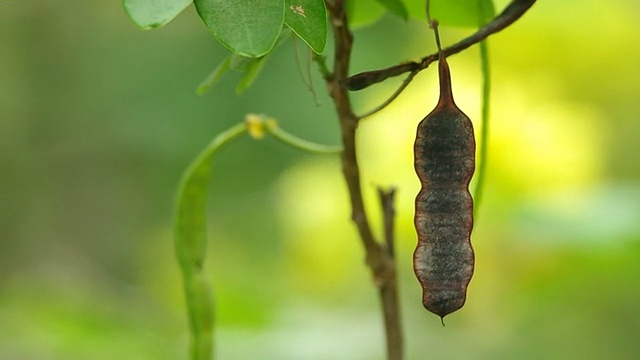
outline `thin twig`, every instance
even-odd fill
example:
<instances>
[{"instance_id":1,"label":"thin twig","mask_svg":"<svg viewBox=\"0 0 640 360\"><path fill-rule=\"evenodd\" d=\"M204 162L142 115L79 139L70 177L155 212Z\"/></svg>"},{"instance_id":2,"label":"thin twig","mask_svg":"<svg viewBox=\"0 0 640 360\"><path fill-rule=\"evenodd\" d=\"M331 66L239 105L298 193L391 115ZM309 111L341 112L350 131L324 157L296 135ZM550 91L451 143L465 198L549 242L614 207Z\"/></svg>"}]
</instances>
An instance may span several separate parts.
<instances>
[{"instance_id":1,"label":"thin twig","mask_svg":"<svg viewBox=\"0 0 640 360\"><path fill-rule=\"evenodd\" d=\"M322 75L324 79L328 81L331 77L332 76L331 72L327 66L326 64L326 60L325 56L312 52L312 56L313 60L318 66L319 70Z\"/></svg>"},{"instance_id":2,"label":"thin twig","mask_svg":"<svg viewBox=\"0 0 640 360\"><path fill-rule=\"evenodd\" d=\"M375 108L359 116L360 120L364 118L368 117L384 109L396 99L405 89L413 79L418 72L417 71L409 73L409 75L390 97L384 102Z\"/></svg>"},{"instance_id":3,"label":"thin twig","mask_svg":"<svg viewBox=\"0 0 640 360\"><path fill-rule=\"evenodd\" d=\"M299 53L297 42L295 35L292 39L293 48L296 65L298 73L302 80L305 86L313 96L316 106L320 106L319 99L314 87L311 73L310 70L311 55L309 58L306 68L306 74L303 70ZM312 50L306 49L310 52Z\"/></svg>"},{"instance_id":4,"label":"thin twig","mask_svg":"<svg viewBox=\"0 0 640 360\"><path fill-rule=\"evenodd\" d=\"M350 98L347 90L340 85L340 80L346 78L350 61L353 37L348 28L344 4L344 0L336 0L332 2L326 1L335 42L335 48L333 70L327 81L327 85L335 106L340 121L343 145L342 160L342 169L348 187L352 212L351 216L357 227L366 250L368 263L381 263L379 250L367 218L361 189L359 168L356 155L355 136L358 123L357 118L353 113Z\"/></svg>"},{"instance_id":5,"label":"thin twig","mask_svg":"<svg viewBox=\"0 0 640 360\"><path fill-rule=\"evenodd\" d=\"M443 54L447 57L460 52L485 39L489 36L498 32L510 25L522 16L537 0L513 0L500 14L473 34L462 40L442 50ZM427 68L430 64L438 59L438 53L434 53L422 58L420 62L405 62L401 64L378 70L364 72L352 76L345 80L343 84L346 88L352 91L360 90L385 80L391 77L397 76L406 72L418 72Z\"/></svg>"},{"instance_id":6,"label":"thin twig","mask_svg":"<svg viewBox=\"0 0 640 360\"><path fill-rule=\"evenodd\" d=\"M309 86L313 95L316 106L320 106L322 105L319 99L318 93L316 92L313 80L312 71L312 66L311 64L314 59L314 53L311 49L307 49L308 56L306 65L307 79L308 77Z\"/></svg>"}]
</instances>

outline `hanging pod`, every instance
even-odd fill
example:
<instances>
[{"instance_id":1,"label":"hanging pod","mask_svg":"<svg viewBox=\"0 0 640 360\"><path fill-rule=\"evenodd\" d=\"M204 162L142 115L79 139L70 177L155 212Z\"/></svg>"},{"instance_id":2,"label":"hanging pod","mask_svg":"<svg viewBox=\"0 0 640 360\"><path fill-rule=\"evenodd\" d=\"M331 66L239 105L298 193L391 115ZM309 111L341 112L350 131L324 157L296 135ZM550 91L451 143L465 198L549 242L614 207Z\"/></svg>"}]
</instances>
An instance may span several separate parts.
<instances>
[{"instance_id":1,"label":"hanging pod","mask_svg":"<svg viewBox=\"0 0 640 360\"><path fill-rule=\"evenodd\" d=\"M423 304L426 309L442 317L461 308L465 303L467 287L473 274L474 264L474 253L470 241L470 237L473 225L473 201L468 187L475 169L475 141L472 122L455 104L452 93L450 71L445 56L442 51L437 30L437 23L432 22L439 51L439 73L440 95L437 105L418 125L414 149L414 165L422 187L415 200L415 216L414 221L418 236L418 243L414 255L414 270L423 290Z\"/></svg>"}]
</instances>

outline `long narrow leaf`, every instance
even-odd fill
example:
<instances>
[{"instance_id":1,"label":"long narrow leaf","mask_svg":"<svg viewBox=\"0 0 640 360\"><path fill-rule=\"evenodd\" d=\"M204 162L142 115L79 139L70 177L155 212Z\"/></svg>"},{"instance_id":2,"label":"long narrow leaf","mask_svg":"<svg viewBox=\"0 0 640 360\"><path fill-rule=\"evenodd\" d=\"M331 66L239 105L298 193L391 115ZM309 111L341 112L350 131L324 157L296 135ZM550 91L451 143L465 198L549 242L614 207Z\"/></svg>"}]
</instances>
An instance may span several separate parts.
<instances>
[{"instance_id":1,"label":"long narrow leaf","mask_svg":"<svg viewBox=\"0 0 640 360\"><path fill-rule=\"evenodd\" d=\"M191 336L190 345L191 360L211 360L213 352L213 329L214 325L212 297L210 287L202 271L207 242L206 233L207 190L211 179L211 161L216 152L231 141L246 131L246 125L241 123L220 134L212 140L206 148L201 152L184 173L179 186L177 197L174 230L175 249L183 278Z\"/></svg>"},{"instance_id":2,"label":"long narrow leaf","mask_svg":"<svg viewBox=\"0 0 640 360\"><path fill-rule=\"evenodd\" d=\"M260 73L264 65L267 56L265 56L260 58L256 58L255 61L251 62L243 75L236 85L236 92L238 95L241 94L252 85Z\"/></svg>"},{"instance_id":3,"label":"long narrow leaf","mask_svg":"<svg viewBox=\"0 0 640 360\"><path fill-rule=\"evenodd\" d=\"M229 70L231 61L231 57L227 57L222 63L220 63L198 87L196 91L197 95L202 95L214 86L227 71Z\"/></svg>"},{"instance_id":4,"label":"long narrow leaf","mask_svg":"<svg viewBox=\"0 0 640 360\"><path fill-rule=\"evenodd\" d=\"M479 43L482 79L482 96L481 123L480 146L480 151L477 160L478 164L477 179L474 191L474 218L477 219L484 189L488 156L489 136L489 124L491 81L491 75L489 61L489 57L487 39ZM483 13L483 0L479 0L480 13ZM484 23L482 17L480 20L480 26Z\"/></svg>"}]
</instances>

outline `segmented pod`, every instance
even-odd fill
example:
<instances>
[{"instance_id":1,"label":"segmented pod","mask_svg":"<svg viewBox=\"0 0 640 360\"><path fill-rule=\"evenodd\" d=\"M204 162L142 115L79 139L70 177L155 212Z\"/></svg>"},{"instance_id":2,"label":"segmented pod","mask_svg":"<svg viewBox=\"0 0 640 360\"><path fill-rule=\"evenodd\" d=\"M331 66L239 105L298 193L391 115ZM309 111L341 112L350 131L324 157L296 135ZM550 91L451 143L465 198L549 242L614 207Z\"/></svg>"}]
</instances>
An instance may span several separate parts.
<instances>
[{"instance_id":1,"label":"segmented pod","mask_svg":"<svg viewBox=\"0 0 640 360\"><path fill-rule=\"evenodd\" d=\"M437 106L419 123L414 148L415 159L414 163L416 172L421 182L422 187L416 198L414 221L418 236L418 243L414 255L414 270L423 290L423 304L425 308L442 317L459 309L465 304L467 287L473 274L474 264L474 254L470 241L470 237L473 225L473 202L468 187L475 169L475 139L471 121L455 104L452 93L449 67L445 57L440 50L439 67L440 97Z\"/></svg>"}]
</instances>

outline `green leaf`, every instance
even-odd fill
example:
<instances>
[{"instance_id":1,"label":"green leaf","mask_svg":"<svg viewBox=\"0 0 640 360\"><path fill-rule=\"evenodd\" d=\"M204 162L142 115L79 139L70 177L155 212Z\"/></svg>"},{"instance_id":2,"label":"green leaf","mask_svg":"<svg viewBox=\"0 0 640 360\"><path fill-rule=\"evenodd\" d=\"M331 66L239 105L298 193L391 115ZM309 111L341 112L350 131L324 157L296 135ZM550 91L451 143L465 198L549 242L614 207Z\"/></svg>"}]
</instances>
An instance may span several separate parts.
<instances>
[{"instance_id":1,"label":"green leaf","mask_svg":"<svg viewBox=\"0 0 640 360\"><path fill-rule=\"evenodd\" d=\"M198 87L196 91L197 95L202 95L214 86L225 73L229 70L231 61L231 57L227 57L224 61L217 66L209 75Z\"/></svg>"},{"instance_id":2,"label":"green leaf","mask_svg":"<svg viewBox=\"0 0 640 360\"><path fill-rule=\"evenodd\" d=\"M179 186L176 205L174 228L174 239L175 249L183 278L191 337L190 342L190 359L211 359L213 351L213 303L209 284L203 273L203 263L206 255L207 235L207 192L211 177L211 162L214 155L224 146L245 132L247 127L244 122L231 128L214 138L210 143L196 158L184 173Z\"/></svg>"},{"instance_id":3,"label":"green leaf","mask_svg":"<svg viewBox=\"0 0 640 360\"><path fill-rule=\"evenodd\" d=\"M381 19L385 12L385 9L379 3L369 0L346 0L346 8L348 17L348 21L351 28L355 29L371 25Z\"/></svg>"},{"instance_id":4,"label":"green leaf","mask_svg":"<svg viewBox=\"0 0 640 360\"><path fill-rule=\"evenodd\" d=\"M471 27L476 28L478 25L478 19L483 19L483 23L495 16L495 9L492 0L430 0L430 12L433 19L438 20L439 24L443 26L466 27ZM405 0L410 16L422 19L426 19L426 9L424 0Z\"/></svg>"},{"instance_id":5,"label":"green leaf","mask_svg":"<svg viewBox=\"0 0 640 360\"><path fill-rule=\"evenodd\" d=\"M268 53L273 47L281 31L284 19L284 0L195 0L194 3L200 17L216 38L233 52L250 57L259 57Z\"/></svg>"},{"instance_id":6,"label":"green leaf","mask_svg":"<svg viewBox=\"0 0 640 360\"><path fill-rule=\"evenodd\" d=\"M408 20L408 13L407 9L404 4L401 0L375 0L380 4L392 13L398 16L404 20Z\"/></svg>"},{"instance_id":7,"label":"green leaf","mask_svg":"<svg viewBox=\"0 0 640 360\"><path fill-rule=\"evenodd\" d=\"M288 27L311 48L314 52L319 54L323 52L326 45L327 31L327 24L325 4L323 0L285 0L285 13L284 24Z\"/></svg>"},{"instance_id":8,"label":"green leaf","mask_svg":"<svg viewBox=\"0 0 640 360\"><path fill-rule=\"evenodd\" d=\"M166 24L174 18L188 6L192 3L192 0L123 0L123 4L125 11L131 20L138 26L144 29L156 28Z\"/></svg>"},{"instance_id":9,"label":"green leaf","mask_svg":"<svg viewBox=\"0 0 640 360\"><path fill-rule=\"evenodd\" d=\"M259 58L255 58L248 66L245 72L241 78L238 82L236 86L236 93L241 94L247 89L251 86L260 73L265 62L266 56Z\"/></svg>"}]
</instances>

